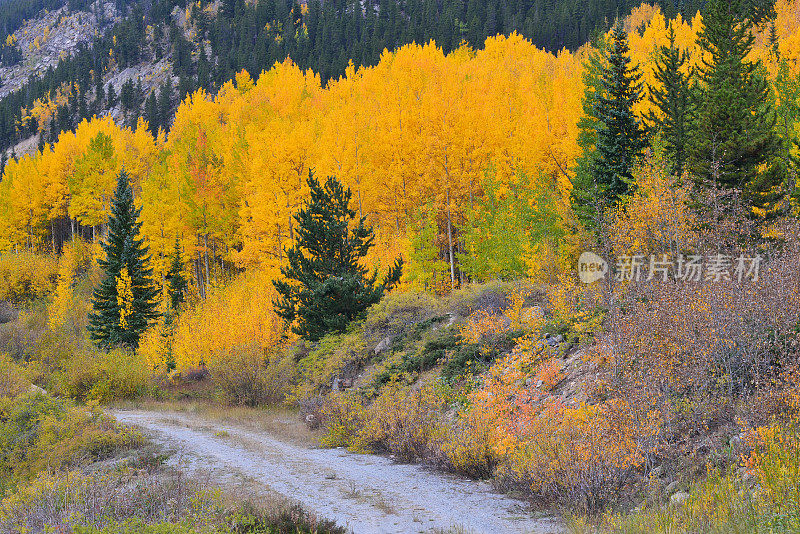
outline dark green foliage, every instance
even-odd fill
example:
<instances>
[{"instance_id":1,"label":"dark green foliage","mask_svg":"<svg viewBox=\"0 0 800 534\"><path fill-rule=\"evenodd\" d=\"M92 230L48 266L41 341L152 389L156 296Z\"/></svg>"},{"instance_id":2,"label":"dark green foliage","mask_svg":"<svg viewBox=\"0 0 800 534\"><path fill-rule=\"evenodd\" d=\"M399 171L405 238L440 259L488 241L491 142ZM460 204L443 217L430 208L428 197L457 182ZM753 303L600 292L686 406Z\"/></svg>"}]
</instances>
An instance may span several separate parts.
<instances>
[{"instance_id":1,"label":"dark green foliage","mask_svg":"<svg viewBox=\"0 0 800 534\"><path fill-rule=\"evenodd\" d=\"M0 32L5 36L13 33L22 26L25 21L35 16L41 11L46 9L51 11L59 8L63 6L65 0L15 0L0 2Z\"/></svg>"},{"instance_id":2,"label":"dark green foliage","mask_svg":"<svg viewBox=\"0 0 800 534\"><path fill-rule=\"evenodd\" d=\"M423 334L435 325L444 321L448 316L436 316L415 323L408 331L404 331L392 340L391 352L400 352L409 349L413 349L414 345L422 340Z\"/></svg>"},{"instance_id":3,"label":"dark green foliage","mask_svg":"<svg viewBox=\"0 0 800 534\"><path fill-rule=\"evenodd\" d=\"M665 151L671 166L670 172L680 176L685 168L687 144L694 112L694 103L691 92L691 73L685 75L684 71L688 58L687 53L678 49L675 45L674 27L669 27L669 46L660 47L660 55L655 64L655 77L658 83L649 87L649 99L661 114L651 112L648 117L653 130L663 138Z\"/></svg>"},{"instance_id":4,"label":"dark green foliage","mask_svg":"<svg viewBox=\"0 0 800 534\"><path fill-rule=\"evenodd\" d=\"M92 302L93 312L90 316L88 329L94 342L102 348L121 346L136 349L141 335L158 315L156 310L158 290L151 281L152 270L149 264L148 249L139 237L141 223L138 219L140 210L135 207L132 189L124 169L119 175L116 189L112 200L107 239L102 244L106 257L97 261L104 272L104 278L94 292ZM130 276L131 300L129 314L123 322L121 315L125 313L125 305L120 305L117 285L124 269Z\"/></svg>"},{"instance_id":5,"label":"dark green foliage","mask_svg":"<svg viewBox=\"0 0 800 534\"><path fill-rule=\"evenodd\" d=\"M352 229L349 225L356 220L356 212L349 207L352 193L334 177L329 178L323 187L310 171L307 181L310 191L310 199L294 218L297 223L297 240L293 249L287 250L288 266L281 268L284 279L273 282L281 298L275 301L276 313L289 323L293 323L292 330L306 339L316 341L329 332L343 332L352 320L363 318L368 307L380 301L384 293L396 285L402 273L402 259L398 258L381 283L377 283L377 268L371 275L360 263L374 243L374 233L362 217Z\"/></svg>"},{"instance_id":6,"label":"dark green foliage","mask_svg":"<svg viewBox=\"0 0 800 534\"><path fill-rule=\"evenodd\" d=\"M421 338L421 332L429 328L430 324L426 321L415 326L401 345L396 344L391 348L395 351L402 348L406 349L399 361L391 364L376 376L373 384L376 391L383 385L403 374L416 374L432 368L445 359L463 342L456 328L450 327L437 331L434 336L427 341L415 351L415 346Z\"/></svg>"},{"instance_id":7,"label":"dark green foliage","mask_svg":"<svg viewBox=\"0 0 800 534\"><path fill-rule=\"evenodd\" d=\"M588 223L595 224L603 209L612 204L620 197L628 193L634 165L646 144L646 140L638 118L633 114L633 107L641 97L638 67L630 65L627 35L618 23L612 32L611 40L601 57L590 60L590 70L587 76L596 76L592 85L587 85L587 94L583 101L594 104L589 119L582 124L583 129L595 127L594 152L585 164L589 168L576 175L572 196L577 209ZM586 134L581 142L587 145L591 142L591 135Z\"/></svg>"},{"instance_id":8,"label":"dark green foliage","mask_svg":"<svg viewBox=\"0 0 800 534\"><path fill-rule=\"evenodd\" d=\"M109 83L108 88L106 92L106 102L108 108L113 108L117 103L117 99L113 84Z\"/></svg>"},{"instance_id":9,"label":"dark green foliage","mask_svg":"<svg viewBox=\"0 0 800 534\"><path fill-rule=\"evenodd\" d=\"M703 61L698 73L699 83L697 94L698 107L689 156L689 166L700 185L714 184L724 189L746 190L751 201L756 205L762 203L759 196L779 184L757 180L757 168L775 152L778 142L774 132L775 116L772 107L772 95L760 63L746 59L754 43L752 19L741 15L745 10L745 0L711 0L704 13L704 27L698 37L698 43L709 59Z\"/></svg>"},{"instance_id":10,"label":"dark green foliage","mask_svg":"<svg viewBox=\"0 0 800 534\"><path fill-rule=\"evenodd\" d=\"M7 66L12 66L23 60L22 54L18 47L14 44L8 44L4 42L0 46L0 65Z\"/></svg>"},{"instance_id":11,"label":"dark green foliage","mask_svg":"<svg viewBox=\"0 0 800 534\"><path fill-rule=\"evenodd\" d=\"M621 24L617 24L612 33L612 40L606 56L607 67L602 71L601 79L602 89L598 99L595 111L598 120L597 141L596 147L597 155L593 171L604 192L615 198L627 193L632 179L633 166L645 145L644 134L640 126L640 122L633 113L633 106L641 99L640 76L637 66L630 66L629 49L626 35Z\"/></svg>"},{"instance_id":12,"label":"dark green foliage","mask_svg":"<svg viewBox=\"0 0 800 534\"><path fill-rule=\"evenodd\" d=\"M188 290L188 283L183 274L183 270L182 253L179 239L176 237L175 245L169 271L166 276L167 286L170 303L170 309L173 315L181 304L185 301L185 297Z\"/></svg>"},{"instance_id":13,"label":"dark green foliage","mask_svg":"<svg viewBox=\"0 0 800 534\"><path fill-rule=\"evenodd\" d=\"M151 92L146 100L145 105L145 119L148 123L149 130L154 136L157 135L159 127L159 120L158 105L155 92Z\"/></svg>"},{"instance_id":14,"label":"dark green foliage","mask_svg":"<svg viewBox=\"0 0 800 534\"><path fill-rule=\"evenodd\" d=\"M516 344L516 340L526 333L522 331L510 331L491 336L476 343L461 343L447 360L442 369L441 375L446 379L452 381L467 375L475 375L484 371L498 358L510 352Z\"/></svg>"},{"instance_id":15,"label":"dark green foliage","mask_svg":"<svg viewBox=\"0 0 800 534\"><path fill-rule=\"evenodd\" d=\"M583 64L582 77L585 89L581 104L582 108L582 115L578 122L579 133L577 143L581 153L576 160L574 187L572 201L577 211L587 219L593 218L594 212L592 205L595 197L588 197L588 191L592 189L593 181L592 170L596 153L597 131L599 125L595 110L599 96L602 90L601 77L604 67L604 56L607 45L604 39L596 39L592 44L592 48L588 57Z\"/></svg>"},{"instance_id":16,"label":"dark green foliage","mask_svg":"<svg viewBox=\"0 0 800 534\"><path fill-rule=\"evenodd\" d=\"M173 104L174 100L173 93L173 88L170 80L168 78L161 87L158 96L158 115L159 127L165 131L168 131L173 113Z\"/></svg>"},{"instance_id":17,"label":"dark green foliage","mask_svg":"<svg viewBox=\"0 0 800 534\"><path fill-rule=\"evenodd\" d=\"M441 328L419 346L423 332L428 331L433 323L429 320L417 324L405 335L395 341L391 348L394 353L403 352L400 360L391 364L375 376L372 386L376 390L402 375L415 375L433 368L438 365L442 365L441 376L450 381L455 380L465 375L473 375L484 371L497 358L514 348L516 339L525 333L520 331L505 332L474 343L466 342L455 327Z\"/></svg>"}]
</instances>

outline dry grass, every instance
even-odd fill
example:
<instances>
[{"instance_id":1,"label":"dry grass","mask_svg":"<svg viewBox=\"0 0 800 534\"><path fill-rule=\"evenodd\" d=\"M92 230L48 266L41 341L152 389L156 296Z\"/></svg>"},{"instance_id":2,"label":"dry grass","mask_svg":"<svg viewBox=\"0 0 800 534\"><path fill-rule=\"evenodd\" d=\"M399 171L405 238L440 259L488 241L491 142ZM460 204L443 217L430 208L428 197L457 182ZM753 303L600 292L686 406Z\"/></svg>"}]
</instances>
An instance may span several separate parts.
<instances>
[{"instance_id":1,"label":"dry grass","mask_svg":"<svg viewBox=\"0 0 800 534\"><path fill-rule=\"evenodd\" d=\"M301 419L299 410L293 407L279 406L266 406L255 408L240 406L231 407L217 405L210 401L177 401L173 400L163 401L145 399L140 401L116 403L109 407L113 409L132 409L163 412L174 412L195 415L210 422L223 423L258 431L262 431L293 444L307 446L315 446L319 444L320 431L311 430Z\"/></svg>"}]
</instances>

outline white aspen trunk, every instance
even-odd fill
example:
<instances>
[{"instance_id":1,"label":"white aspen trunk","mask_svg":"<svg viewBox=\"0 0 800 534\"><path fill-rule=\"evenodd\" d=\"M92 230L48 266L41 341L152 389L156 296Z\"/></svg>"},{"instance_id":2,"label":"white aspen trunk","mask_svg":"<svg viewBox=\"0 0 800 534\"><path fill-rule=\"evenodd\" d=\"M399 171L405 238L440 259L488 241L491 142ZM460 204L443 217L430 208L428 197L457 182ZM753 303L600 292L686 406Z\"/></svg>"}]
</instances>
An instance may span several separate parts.
<instances>
[{"instance_id":1,"label":"white aspen trunk","mask_svg":"<svg viewBox=\"0 0 800 534\"><path fill-rule=\"evenodd\" d=\"M452 228L450 196L450 190L448 186L447 195L447 226L448 236L449 258L450 268L451 286L455 288L454 260L453 246L452 233Z\"/></svg>"}]
</instances>

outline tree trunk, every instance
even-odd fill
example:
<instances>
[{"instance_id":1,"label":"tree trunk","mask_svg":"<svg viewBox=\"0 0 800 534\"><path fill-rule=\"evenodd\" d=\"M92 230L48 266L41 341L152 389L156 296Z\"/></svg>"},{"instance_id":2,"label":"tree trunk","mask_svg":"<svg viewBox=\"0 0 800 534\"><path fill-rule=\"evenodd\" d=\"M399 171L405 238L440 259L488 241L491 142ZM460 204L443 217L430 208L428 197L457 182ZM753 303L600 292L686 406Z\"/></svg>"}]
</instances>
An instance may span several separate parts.
<instances>
[{"instance_id":1,"label":"tree trunk","mask_svg":"<svg viewBox=\"0 0 800 534\"><path fill-rule=\"evenodd\" d=\"M450 201L450 190L448 187L447 194L447 227L448 237L449 259L450 267L451 287L455 288L454 254L453 248L452 229L451 204Z\"/></svg>"},{"instance_id":2,"label":"tree trunk","mask_svg":"<svg viewBox=\"0 0 800 534\"><path fill-rule=\"evenodd\" d=\"M205 283L206 285L205 290L205 294L207 294L209 279L209 265L208 242L208 235L207 232L204 236L204 255L205 277Z\"/></svg>"}]
</instances>

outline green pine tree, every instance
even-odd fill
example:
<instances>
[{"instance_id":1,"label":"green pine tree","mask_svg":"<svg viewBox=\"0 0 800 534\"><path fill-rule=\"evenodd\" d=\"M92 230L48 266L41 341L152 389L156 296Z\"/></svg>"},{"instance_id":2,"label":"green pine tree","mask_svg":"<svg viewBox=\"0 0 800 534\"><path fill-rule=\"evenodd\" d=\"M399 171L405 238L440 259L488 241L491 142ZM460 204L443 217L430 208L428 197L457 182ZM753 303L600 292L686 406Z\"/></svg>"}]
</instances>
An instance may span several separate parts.
<instances>
[{"instance_id":1,"label":"green pine tree","mask_svg":"<svg viewBox=\"0 0 800 534\"><path fill-rule=\"evenodd\" d=\"M779 58L779 38L778 40L776 25L774 20L772 20L769 27L769 32L767 41L769 50L771 55L775 58Z\"/></svg>"},{"instance_id":2,"label":"green pine tree","mask_svg":"<svg viewBox=\"0 0 800 534\"><path fill-rule=\"evenodd\" d=\"M607 65L601 76L602 89L595 112L599 122L597 133L597 156L593 170L604 191L613 199L628 193L634 164L646 144L643 130L633 112L633 107L641 99L640 82L641 77L636 66L630 67L629 50L627 36L621 24L616 24L612 32L610 46L607 53Z\"/></svg>"},{"instance_id":3,"label":"green pine tree","mask_svg":"<svg viewBox=\"0 0 800 534\"><path fill-rule=\"evenodd\" d=\"M316 341L330 331L343 331L350 322L363 316L368 307L380 301L384 293L397 284L402 272L402 257L398 259L381 282L377 283L377 269L371 273L359 263L373 245L374 235L370 227L365 226L365 218L356 221L356 212L350 208L351 192L334 177L329 178L323 187L310 171L307 181L310 191L310 199L294 217L298 225L296 245L287 251L288 265L281 270L285 279L273 281L280 296L274 303L277 314L289 323L294 323L291 330L308 340ZM350 229L350 223L355 221L355 226Z\"/></svg>"},{"instance_id":4,"label":"green pine tree","mask_svg":"<svg viewBox=\"0 0 800 534\"><path fill-rule=\"evenodd\" d=\"M179 306L185 301L185 297L188 290L188 283L183 274L183 270L182 253L179 239L176 237L175 245L169 270L166 275L167 287L170 305L170 315L174 316Z\"/></svg>"},{"instance_id":5,"label":"green pine tree","mask_svg":"<svg viewBox=\"0 0 800 534\"><path fill-rule=\"evenodd\" d=\"M593 41L591 50L587 59L583 64L582 78L585 88L582 100L582 115L578 122L579 132L577 142L582 154L577 158L575 171L577 176L576 183L591 182L591 171L594 158L597 139L598 120L595 114L597 102L602 90L601 77L604 67L603 59L606 46L605 40L599 38Z\"/></svg>"},{"instance_id":6,"label":"green pine tree","mask_svg":"<svg viewBox=\"0 0 800 534\"><path fill-rule=\"evenodd\" d=\"M117 102L117 97L112 83L109 83L108 86L106 100L108 108L113 108Z\"/></svg>"},{"instance_id":7,"label":"green pine tree","mask_svg":"<svg viewBox=\"0 0 800 534\"><path fill-rule=\"evenodd\" d=\"M107 238L102 245L106 258L97 261L104 272L104 278L94 293L92 301L93 311L90 316L88 330L97 345L104 348L121 346L136 349L140 336L158 315L156 310L158 290L151 281L152 270L149 264L148 249L139 237L141 223L138 219L140 210L135 207L133 193L127 174L124 170L119 173L116 190L112 199Z\"/></svg>"},{"instance_id":8,"label":"green pine tree","mask_svg":"<svg viewBox=\"0 0 800 534\"><path fill-rule=\"evenodd\" d=\"M158 104L155 91L150 93L150 94L145 103L145 119L147 120L149 128L153 136L157 135L159 129L160 123Z\"/></svg>"},{"instance_id":9,"label":"green pine tree","mask_svg":"<svg viewBox=\"0 0 800 534\"><path fill-rule=\"evenodd\" d=\"M161 128L167 131L172 118L173 100L173 89L170 78L168 78L161 87L159 93L157 103L158 123Z\"/></svg>"},{"instance_id":10,"label":"green pine tree","mask_svg":"<svg viewBox=\"0 0 800 534\"><path fill-rule=\"evenodd\" d=\"M760 195L776 186L758 178L757 168L770 158L778 146L778 141L774 133L775 121L770 88L763 74L761 63L747 59L754 41L752 20L744 15L745 9L744 0L711 0L704 13L704 27L698 36L698 42L706 57L698 71L699 80L697 117L690 142L689 167L700 185L713 184L724 189L746 190L751 203L758 204Z\"/></svg>"},{"instance_id":11,"label":"green pine tree","mask_svg":"<svg viewBox=\"0 0 800 534\"><path fill-rule=\"evenodd\" d=\"M585 117L580 125L583 131L581 142L584 146L584 155L578 165L572 196L577 211L587 223L596 227L603 210L628 192L634 165L646 144L644 132L633 112L633 107L641 99L639 68L629 66L627 35L618 23L611 33L611 41L601 55L591 59L589 64L587 92L584 98ZM583 133L593 128L593 133ZM586 110L587 105L591 105L591 110Z\"/></svg>"},{"instance_id":12,"label":"green pine tree","mask_svg":"<svg viewBox=\"0 0 800 534\"><path fill-rule=\"evenodd\" d=\"M655 64L655 78L659 84L649 87L649 99L660 113L649 112L648 119L653 129L663 137L666 155L673 167L669 170L680 177L685 167L688 138L694 108L691 92L691 72L685 72L688 55L675 46L674 26L670 25L669 32L669 46L662 46Z\"/></svg>"}]
</instances>

